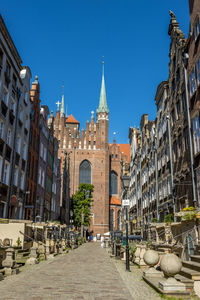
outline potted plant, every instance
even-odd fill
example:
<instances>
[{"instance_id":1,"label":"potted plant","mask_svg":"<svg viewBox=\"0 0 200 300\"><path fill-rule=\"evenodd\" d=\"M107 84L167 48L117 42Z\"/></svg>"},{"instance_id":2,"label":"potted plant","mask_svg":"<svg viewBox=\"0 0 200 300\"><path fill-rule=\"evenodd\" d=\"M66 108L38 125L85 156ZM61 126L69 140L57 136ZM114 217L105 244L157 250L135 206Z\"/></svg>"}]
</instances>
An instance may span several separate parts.
<instances>
[{"instance_id":1,"label":"potted plant","mask_svg":"<svg viewBox=\"0 0 200 300\"><path fill-rule=\"evenodd\" d=\"M168 224L166 225L169 225L174 221L173 214L167 214L164 219L164 222Z\"/></svg>"},{"instance_id":2,"label":"potted plant","mask_svg":"<svg viewBox=\"0 0 200 300\"><path fill-rule=\"evenodd\" d=\"M152 223L157 223L158 222L157 218L152 218Z\"/></svg>"}]
</instances>

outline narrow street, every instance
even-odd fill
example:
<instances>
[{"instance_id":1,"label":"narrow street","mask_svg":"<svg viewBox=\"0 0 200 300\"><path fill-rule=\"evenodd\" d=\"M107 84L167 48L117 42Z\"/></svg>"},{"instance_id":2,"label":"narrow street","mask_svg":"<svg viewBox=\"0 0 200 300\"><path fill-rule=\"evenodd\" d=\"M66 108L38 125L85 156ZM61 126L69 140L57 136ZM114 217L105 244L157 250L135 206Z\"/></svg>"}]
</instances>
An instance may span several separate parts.
<instances>
[{"instance_id":1,"label":"narrow street","mask_svg":"<svg viewBox=\"0 0 200 300\"><path fill-rule=\"evenodd\" d=\"M109 256L105 249L101 248L99 243L88 243L67 254L61 255L47 261L42 262L38 265L25 267L20 274L11 276L0 282L0 300L59 300L74 299L97 300L108 299L121 300L142 299L155 300L160 297L145 283L141 279L141 271L135 268L136 275L133 270L130 274L125 274L123 262L114 262ZM129 284L130 288L126 286Z\"/></svg>"}]
</instances>

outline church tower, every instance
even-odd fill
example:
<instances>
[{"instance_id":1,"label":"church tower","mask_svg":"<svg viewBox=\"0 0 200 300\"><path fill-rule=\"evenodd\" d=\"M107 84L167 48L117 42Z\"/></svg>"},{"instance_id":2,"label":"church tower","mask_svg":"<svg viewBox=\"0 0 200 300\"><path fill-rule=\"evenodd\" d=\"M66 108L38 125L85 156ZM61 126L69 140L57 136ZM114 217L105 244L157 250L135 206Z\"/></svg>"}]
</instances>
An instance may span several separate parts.
<instances>
[{"instance_id":1,"label":"church tower","mask_svg":"<svg viewBox=\"0 0 200 300\"><path fill-rule=\"evenodd\" d=\"M91 119L86 122L86 127L80 130L80 123L75 119L73 115L66 116L64 109L64 93L62 97L62 102L57 102L58 107L54 121L54 134L59 142L59 156L61 159L61 165L64 160L64 156L67 155L69 159L70 192L70 198L76 191L80 183L90 183L94 185L93 199L94 199L91 210L92 215L90 225L90 231L93 231L94 236L98 233L103 234L109 231L109 143L108 145L109 110L107 104L104 74L104 61L103 63L103 67L99 106L96 112L96 123L95 120L94 111L92 111ZM59 112L59 106L61 104L61 108Z\"/></svg>"},{"instance_id":2,"label":"church tower","mask_svg":"<svg viewBox=\"0 0 200 300\"><path fill-rule=\"evenodd\" d=\"M104 62L101 63L103 64L101 90L100 95L99 106L97 110L97 119L98 129L99 127L98 133L97 140L99 144L96 146L99 147L101 149L108 149L108 138L109 132L108 134L109 122L109 110L107 104L106 91L105 87L104 70Z\"/></svg>"}]
</instances>

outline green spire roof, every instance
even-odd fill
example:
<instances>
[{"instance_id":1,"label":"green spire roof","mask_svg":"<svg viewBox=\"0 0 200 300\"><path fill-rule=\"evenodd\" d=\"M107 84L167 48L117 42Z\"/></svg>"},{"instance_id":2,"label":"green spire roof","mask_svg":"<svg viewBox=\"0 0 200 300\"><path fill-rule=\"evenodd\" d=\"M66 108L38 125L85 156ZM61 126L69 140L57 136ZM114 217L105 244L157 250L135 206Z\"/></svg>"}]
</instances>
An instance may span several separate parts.
<instances>
[{"instance_id":1,"label":"green spire roof","mask_svg":"<svg viewBox=\"0 0 200 300\"><path fill-rule=\"evenodd\" d=\"M101 90L99 104L99 106L97 110L97 114L98 113L102 112L109 113L109 110L107 105L106 92L105 87L104 72L104 62L102 63L103 65L102 79Z\"/></svg>"},{"instance_id":2,"label":"green spire roof","mask_svg":"<svg viewBox=\"0 0 200 300\"><path fill-rule=\"evenodd\" d=\"M64 93L62 96L61 109L61 111L60 111L63 116L65 114L64 107Z\"/></svg>"}]
</instances>

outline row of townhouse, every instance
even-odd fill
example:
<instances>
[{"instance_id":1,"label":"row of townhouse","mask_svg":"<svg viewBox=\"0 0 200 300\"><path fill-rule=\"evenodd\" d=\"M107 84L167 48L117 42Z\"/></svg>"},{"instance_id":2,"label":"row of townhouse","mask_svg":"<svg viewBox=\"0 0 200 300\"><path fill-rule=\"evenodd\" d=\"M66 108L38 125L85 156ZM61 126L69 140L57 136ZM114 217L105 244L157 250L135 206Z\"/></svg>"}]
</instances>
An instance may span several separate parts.
<instances>
[{"instance_id":1,"label":"row of townhouse","mask_svg":"<svg viewBox=\"0 0 200 300\"><path fill-rule=\"evenodd\" d=\"M61 198L60 191L62 177L66 182L68 177L67 165L65 169L61 168L61 163L58 157L58 142L53 133L53 121L50 117L48 121L49 110L46 105L40 105L40 86L37 75L30 89L31 72L29 67L23 67L21 59L3 20L0 15L0 218L28 219L29 220L56 220L61 219L62 223L66 221L68 212L60 213L65 202L69 201L67 191Z\"/></svg>"},{"instance_id":2,"label":"row of townhouse","mask_svg":"<svg viewBox=\"0 0 200 300\"><path fill-rule=\"evenodd\" d=\"M200 129L199 125L200 113L200 2L196 0L189 1L190 13L190 32L187 40L180 29L174 13L170 11L171 19L168 32L171 39L169 57L169 79L160 83L157 89L155 97L155 101L157 108L157 115L154 121L148 121L148 114L144 114L141 118L140 129L131 127L129 133L131 157L130 164L130 185L129 189L130 207L130 215L132 215L133 222L132 227L146 225L147 227L154 218L162 222L167 214L174 214L175 221L179 211L188 206L200 207Z\"/></svg>"}]
</instances>

